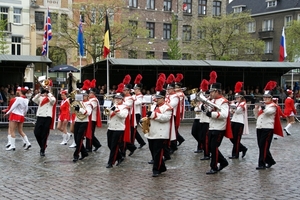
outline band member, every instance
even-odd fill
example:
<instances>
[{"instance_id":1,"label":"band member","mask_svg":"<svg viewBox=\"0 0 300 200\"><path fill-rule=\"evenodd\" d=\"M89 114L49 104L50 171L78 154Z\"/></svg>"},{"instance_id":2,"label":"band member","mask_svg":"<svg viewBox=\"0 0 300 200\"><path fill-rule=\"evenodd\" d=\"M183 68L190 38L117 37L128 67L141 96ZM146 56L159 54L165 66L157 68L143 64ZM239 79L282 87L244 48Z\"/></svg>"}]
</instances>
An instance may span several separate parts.
<instances>
[{"instance_id":1,"label":"band member","mask_svg":"<svg viewBox=\"0 0 300 200\"><path fill-rule=\"evenodd\" d=\"M68 98L67 97L67 91L62 90L60 93L62 100L60 106L60 113L58 118L58 122L57 129L64 133L62 134L63 139L61 143L59 144L63 145L67 145L67 142L70 140L71 134L67 132L67 127L68 123L70 120L70 103Z\"/></svg>"},{"instance_id":2,"label":"band member","mask_svg":"<svg viewBox=\"0 0 300 200\"><path fill-rule=\"evenodd\" d=\"M290 133L289 129L295 121L295 116L297 113L297 112L294 105L293 95L293 91L291 90L287 90L287 94L288 96L285 101L285 104L284 113L287 117L286 116L287 121L287 125L284 129L287 135L291 135L291 131Z\"/></svg>"},{"instance_id":3,"label":"band member","mask_svg":"<svg viewBox=\"0 0 300 200\"><path fill-rule=\"evenodd\" d=\"M191 133L194 138L197 142L197 147L195 151L193 152L196 153L201 153L203 152L200 141L200 119L201 109L200 102L198 101L196 101L196 104L194 108L195 113L195 117L194 121L192 125L192 128Z\"/></svg>"},{"instance_id":4,"label":"band member","mask_svg":"<svg viewBox=\"0 0 300 200\"><path fill-rule=\"evenodd\" d=\"M41 92L34 96L32 100L37 104L38 104L38 109L36 115L37 115L37 119L36 124L34 130L34 134L40 147L40 156L45 156L45 151L47 147L47 141L50 131L50 129L54 129L55 123L56 99L50 91L48 87L44 87Z\"/></svg>"},{"instance_id":5,"label":"band member","mask_svg":"<svg viewBox=\"0 0 300 200\"><path fill-rule=\"evenodd\" d=\"M129 111L128 107L124 104L123 103L123 96L120 94L116 94L114 97L114 104L109 110L109 117L110 119L108 124L107 137L107 143L110 150L110 153L108 162L106 166L106 168L112 168L116 161L117 161L117 166L123 162L124 158L121 153L121 147L123 143L124 132L125 128L125 121L129 113Z\"/></svg>"},{"instance_id":6,"label":"band member","mask_svg":"<svg viewBox=\"0 0 300 200\"><path fill-rule=\"evenodd\" d=\"M272 91L276 86L277 83L274 81L269 81L266 86L264 90L265 90L263 97L264 102L260 106L256 104L253 110L255 117L257 120L256 124L257 142L259 148L259 152L258 167L255 168L258 170L262 170L270 167L276 163L271 154L270 149L271 144L273 136L273 133L283 136L282 128L281 126L279 114L277 105L272 101Z\"/></svg>"},{"instance_id":7,"label":"band member","mask_svg":"<svg viewBox=\"0 0 300 200\"><path fill-rule=\"evenodd\" d=\"M205 174L215 174L219 171L228 166L228 162L219 150L219 146L221 145L222 140L225 135L230 138L232 138L231 127L230 129L229 107L228 100L222 96L221 82L220 84L215 82L210 85L210 94L212 107L213 107L211 111L207 111L206 114L210 119L209 129L210 141L211 162L210 165L211 169ZM212 71L210 76L217 77L216 72ZM220 164L218 168L218 163Z\"/></svg>"},{"instance_id":8,"label":"band member","mask_svg":"<svg viewBox=\"0 0 300 200\"><path fill-rule=\"evenodd\" d=\"M92 138L91 140L87 138L86 139L86 148L88 152L90 152L92 151L92 146L94 146L95 147L93 151L95 151L95 152L102 146L98 139L97 139L95 135L95 132L96 124L98 128L102 127L101 114L99 101L95 95L96 91L96 81L94 78L91 82L90 87L91 88L89 91L89 100L92 107L92 114L89 116L92 123Z\"/></svg>"},{"instance_id":9,"label":"band member","mask_svg":"<svg viewBox=\"0 0 300 200\"><path fill-rule=\"evenodd\" d=\"M23 125L25 118L25 116L28 110L28 104L29 100L27 99L26 95L28 88L26 87L24 88L19 88L17 91L17 97L14 98L10 101L9 106L7 109L2 110L2 112L5 112L5 116L9 114L9 136L8 134L9 146L5 149L8 151L14 151L15 149L15 129L18 128L18 131L21 136L25 142L26 145L25 145L24 149L27 150L31 147L31 143L29 142L28 138L24 132L23 129Z\"/></svg>"},{"instance_id":10,"label":"band member","mask_svg":"<svg viewBox=\"0 0 300 200\"><path fill-rule=\"evenodd\" d=\"M134 100L130 93L131 91L132 86L130 83L131 78L130 75L126 75L124 79L123 80L124 87L123 90L124 100L124 104L130 109L129 111L129 115L126 117L128 118L127 121L129 120L130 124L129 123L130 129L130 141L125 143L124 156L125 156L126 149L127 149L131 152L127 155L130 156L134 153L137 148L134 144L135 128L137 124L136 122L134 106ZM128 123L125 125L128 126Z\"/></svg>"},{"instance_id":11,"label":"band member","mask_svg":"<svg viewBox=\"0 0 300 200\"><path fill-rule=\"evenodd\" d=\"M145 136L148 139L149 147L153 159L153 163L152 172L153 172L152 177L156 177L163 172L165 172L167 169L164 162L163 156L165 147L169 141L175 139L175 133L172 129L171 124L173 120L172 113L172 106L165 102L165 96L166 92L163 88L163 81L158 81L156 87L156 96L155 94L156 108L152 111L148 111L147 116L150 120L151 125L149 128L149 133L146 133Z\"/></svg>"},{"instance_id":12,"label":"band member","mask_svg":"<svg viewBox=\"0 0 300 200\"><path fill-rule=\"evenodd\" d=\"M74 128L75 124L76 114L73 109L71 109L71 113L70 128L70 132L73 133L74 136ZM73 136L73 141L71 145L70 144L69 148L75 148L76 146L75 140ZM76 94L80 94L80 91L78 87L76 90Z\"/></svg>"},{"instance_id":13,"label":"band member","mask_svg":"<svg viewBox=\"0 0 300 200\"><path fill-rule=\"evenodd\" d=\"M233 138L229 140L231 141L233 145L232 152L231 156L228 158L233 159L238 159L239 157L239 152L242 152L242 158L244 158L246 154L247 150L247 148L240 142L243 134L247 134L249 133L248 129L248 125L247 106L246 101L244 97L244 92L241 90L243 85L243 82L237 82L235 86L235 95L236 103L234 103L230 105L231 107L230 111L232 115L231 124L232 131L233 135Z\"/></svg>"},{"instance_id":14,"label":"band member","mask_svg":"<svg viewBox=\"0 0 300 200\"><path fill-rule=\"evenodd\" d=\"M134 108L136 120L136 122L139 122L141 119L142 111L143 107L142 109L143 94L141 92L142 86L141 82L142 76L139 74L138 73L134 82L135 84L133 88L134 92L134 95L132 96L134 100ZM136 139L140 146L137 148L141 149L146 143L145 142L139 133L136 125L135 130L135 134L134 138ZM134 141L131 142L134 143Z\"/></svg>"}]
</instances>

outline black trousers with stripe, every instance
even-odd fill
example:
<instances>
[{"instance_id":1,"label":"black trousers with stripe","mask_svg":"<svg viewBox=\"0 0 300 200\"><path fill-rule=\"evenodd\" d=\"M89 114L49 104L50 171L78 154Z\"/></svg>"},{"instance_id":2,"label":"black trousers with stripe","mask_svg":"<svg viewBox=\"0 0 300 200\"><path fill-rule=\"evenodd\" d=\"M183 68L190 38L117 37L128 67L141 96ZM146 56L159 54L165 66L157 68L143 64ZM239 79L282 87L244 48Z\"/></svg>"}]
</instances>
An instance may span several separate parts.
<instances>
[{"instance_id":1,"label":"black trousers with stripe","mask_svg":"<svg viewBox=\"0 0 300 200\"><path fill-rule=\"evenodd\" d=\"M256 129L257 135L257 142L259 149L259 153L258 166L262 166L260 167L266 166L266 164L271 164L271 165L275 164L275 161L272 156L270 152L270 148L273 136L273 129Z\"/></svg>"},{"instance_id":2,"label":"black trousers with stripe","mask_svg":"<svg viewBox=\"0 0 300 200\"><path fill-rule=\"evenodd\" d=\"M229 140L231 141L233 145L232 152L232 156L239 157L239 152L243 151L247 149L241 142L241 139L243 134L244 124L235 122L231 122L231 126L233 135L233 138Z\"/></svg>"},{"instance_id":3,"label":"black trousers with stripe","mask_svg":"<svg viewBox=\"0 0 300 200\"><path fill-rule=\"evenodd\" d=\"M40 151L43 152L44 152L47 146L47 141L50 131L50 127L52 120L52 118L50 117L37 117L37 119L34 130L34 134L38 143L40 147Z\"/></svg>"}]
</instances>

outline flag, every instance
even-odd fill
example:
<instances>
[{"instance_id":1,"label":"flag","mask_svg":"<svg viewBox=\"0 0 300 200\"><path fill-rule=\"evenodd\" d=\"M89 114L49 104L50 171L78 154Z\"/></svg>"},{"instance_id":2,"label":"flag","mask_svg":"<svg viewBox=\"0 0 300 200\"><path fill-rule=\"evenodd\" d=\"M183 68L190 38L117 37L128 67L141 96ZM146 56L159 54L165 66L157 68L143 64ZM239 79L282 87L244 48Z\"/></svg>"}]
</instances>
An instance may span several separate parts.
<instances>
[{"instance_id":1,"label":"flag","mask_svg":"<svg viewBox=\"0 0 300 200\"><path fill-rule=\"evenodd\" d=\"M83 32L82 21L80 17L80 21L78 29L78 36L77 41L79 45L79 52L80 56L83 56L84 54L84 41Z\"/></svg>"},{"instance_id":2,"label":"flag","mask_svg":"<svg viewBox=\"0 0 300 200\"><path fill-rule=\"evenodd\" d=\"M109 22L107 12L106 15L106 21L105 28L104 41L103 56L105 59L110 52L110 42L111 38L110 31Z\"/></svg>"},{"instance_id":3,"label":"flag","mask_svg":"<svg viewBox=\"0 0 300 200\"><path fill-rule=\"evenodd\" d=\"M283 62L287 56L286 49L286 45L285 36L284 27L282 30L282 33L280 45L279 60L281 62Z\"/></svg>"},{"instance_id":4,"label":"flag","mask_svg":"<svg viewBox=\"0 0 300 200\"><path fill-rule=\"evenodd\" d=\"M48 9L48 10L45 24L44 29L43 47L42 48L42 55L47 55L48 47L48 41L51 40L52 36L51 22L49 8Z\"/></svg>"}]
</instances>

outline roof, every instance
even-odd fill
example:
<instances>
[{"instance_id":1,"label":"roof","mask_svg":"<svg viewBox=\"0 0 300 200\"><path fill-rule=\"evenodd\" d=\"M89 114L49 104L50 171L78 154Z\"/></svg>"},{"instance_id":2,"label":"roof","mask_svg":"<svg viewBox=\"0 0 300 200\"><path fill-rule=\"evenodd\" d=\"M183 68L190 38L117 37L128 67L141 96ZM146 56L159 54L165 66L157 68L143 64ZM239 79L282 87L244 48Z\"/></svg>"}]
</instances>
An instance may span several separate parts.
<instances>
[{"instance_id":1,"label":"roof","mask_svg":"<svg viewBox=\"0 0 300 200\"><path fill-rule=\"evenodd\" d=\"M205 61L201 60L171 60L153 59L119 59L111 58L110 60L109 58L110 63L114 65L134 65L153 66L208 66L208 65Z\"/></svg>"},{"instance_id":2,"label":"roof","mask_svg":"<svg viewBox=\"0 0 300 200\"><path fill-rule=\"evenodd\" d=\"M19 55L0 55L0 63L7 62L20 62L37 63L52 63L52 61L48 58L44 56L35 56Z\"/></svg>"},{"instance_id":3,"label":"roof","mask_svg":"<svg viewBox=\"0 0 300 200\"><path fill-rule=\"evenodd\" d=\"M265 14L273 12L280 11L296 9L300 9L300 0L277 0L277 6L267 8L267 5L266 0L233 0L232 2L227 5L226 12L228 13L232 13L233 11L233 7L241 6L242 5L246 5L246 10L251 10L251 15L260 14Z\"/></svg>"}]
</instances>

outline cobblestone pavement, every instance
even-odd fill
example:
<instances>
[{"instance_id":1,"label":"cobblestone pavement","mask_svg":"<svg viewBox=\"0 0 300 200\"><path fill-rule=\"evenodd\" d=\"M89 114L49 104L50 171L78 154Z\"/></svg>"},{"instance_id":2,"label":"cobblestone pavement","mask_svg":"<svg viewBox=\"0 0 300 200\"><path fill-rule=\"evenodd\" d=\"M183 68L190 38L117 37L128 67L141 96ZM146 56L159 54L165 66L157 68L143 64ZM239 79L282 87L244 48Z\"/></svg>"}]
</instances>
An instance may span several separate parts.
<instances>
[{"instance_id":1,"label":"cobblestone pavement","mask_svg":"<svg viewBox=\"0 0 300 200\"><path fill-rule=\"evenodd\" d=\"M5 145L7 141L7 127L0 128L0 142L1 146L0 155L1 178L0 191L0 199L300 199L299 152L300 154L299 143L300 136L299 132L300 124L295 124L291 129L293 134L273 141L271 151L277 164L266 170L260 171L256 170L258 155L258 148L256 143L255 124L250 122L250 134L243 137L242 142L248 149L246 157L235 160L228 160L229 166L215 175L206 175L205 173L209 168L209 161L202 161L198 160L204 155L194 153L196 143L190 134L191 124L182 124L180 131L186 140L172 156L172 159L166 162L168 171L155 178L152 177L151 166L147 163L150 159L150 153L147 145L141 149L137 149L131 157L127 156L125 160L120 166L109 169L105 168L108 159L109 151L106 141L106 125L102 128L97 130L96 135L103 145L97 152L90 153L89 157L76 163L72 162L73 149L67 146L58 144L63 140L58 130L51 131L45 157L40 157L38 145L33 134L33 127L26 127L25 131L33 147L27 151L23 151L22 142L18 134L16 142L16 151L12 152L5 151ZM224 138L220 149L224 156L230 156L232 145L228 139Z\"/></svg>"}]
</instances>

